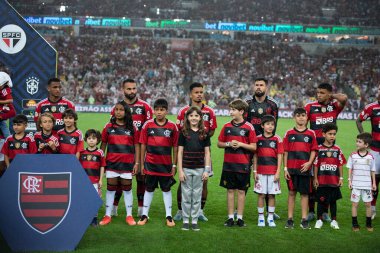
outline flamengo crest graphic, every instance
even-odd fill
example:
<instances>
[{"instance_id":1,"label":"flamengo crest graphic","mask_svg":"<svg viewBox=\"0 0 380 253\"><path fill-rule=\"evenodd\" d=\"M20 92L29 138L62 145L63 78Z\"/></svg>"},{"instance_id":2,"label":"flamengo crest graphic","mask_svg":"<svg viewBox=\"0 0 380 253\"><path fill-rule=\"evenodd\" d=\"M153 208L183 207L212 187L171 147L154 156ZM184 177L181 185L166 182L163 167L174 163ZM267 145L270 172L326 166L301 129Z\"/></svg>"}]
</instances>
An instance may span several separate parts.
<instances>
[{"instance_id":1,"label":"flamengo crest graphic","mask_svg":"<svg viewBox=\"0 0 380 253\"><path fill-rule=\"evenodd\" d=\"M8 54L15 54L19 52L25 47L26 43L26 35L24 31L21 27L18 26L13 24L3 26L0 30L0 34L1 38L0 43L0 50Z\"/></svg>"},{"instance_id":2,"label":"flamengo crest graphic","mask_svg":"<svg viewBox=\"0 0 380 253\"><path fill-rule=\"evenodd\" d=\"M20 212L26 223L33 229L39 233L44 234L48 233L57 228L64 219L70 208L71 198L71 172L53 173L37 173L19 172L19 193L18 195L19 199L18 203Z\"/></svg>"}]
</instances>

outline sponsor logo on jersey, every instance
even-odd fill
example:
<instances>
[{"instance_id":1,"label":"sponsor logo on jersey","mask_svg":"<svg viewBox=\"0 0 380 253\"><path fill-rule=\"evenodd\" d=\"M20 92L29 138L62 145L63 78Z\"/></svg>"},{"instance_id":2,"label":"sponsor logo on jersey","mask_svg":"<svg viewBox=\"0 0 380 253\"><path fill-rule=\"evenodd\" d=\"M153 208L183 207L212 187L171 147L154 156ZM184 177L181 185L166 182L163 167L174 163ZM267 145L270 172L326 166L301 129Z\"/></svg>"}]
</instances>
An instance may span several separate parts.
<instances>
[{"instance_id":1,"label":"sponsor logo on jersey","mask_svg":"<svg viewBox=\"0 0 380 253\"><path fill-rule=\"evenodd\" d=\"M325 164L321 164L320 166L320 170L323 171L336 171L338 166L337 165Z\"/></svg>"},{"instance_id":2,"label":"sponsor logo on jersey","mask_svg":"<svg viewBox=\"0 0 380 253\"><path fill-rule=\"evenodd\" d=\"M316 124L319 125L323 125L327 123L332 123L334 122L334 118L332 117L322 118L324 117L317 117L316 120Z\"/></svg>"}]
</instances>

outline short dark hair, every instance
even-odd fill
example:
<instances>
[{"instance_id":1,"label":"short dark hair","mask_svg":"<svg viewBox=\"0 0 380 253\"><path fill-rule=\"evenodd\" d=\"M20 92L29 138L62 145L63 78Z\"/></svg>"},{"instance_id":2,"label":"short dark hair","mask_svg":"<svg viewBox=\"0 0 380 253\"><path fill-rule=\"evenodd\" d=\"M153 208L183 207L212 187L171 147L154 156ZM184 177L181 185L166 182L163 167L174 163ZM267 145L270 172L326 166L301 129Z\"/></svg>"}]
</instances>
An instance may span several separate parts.
<instances>
[{"instance_id":1,"label":"short dark hair","mask_svg":"<svg viewBox=\"0 0 380 253\"><path fill-rule=\"evenodd\" d=\"M201 83L197 82L195 82L191 84L189 88L190 89L190 93L194 88L203 88L204 87Z\"/></svg>"},{"instance_id":2,"label":"short dark hair","mask_svg":"<svg viewBox=\"0 0 380 253\"><path fill-rule=\"evenodd\" d=\"M101 135L99 131L94 129L88 129L85 134L85 141L87 141L87 138L90 137L96 137L97 139L97 144L99 144L101 140Z\"/></svg>"},{"instance_id":3,"label":"short dark hair","mask_svg":"<svg viewBox=\"0 0 380 253\"><path fill-rule=\"evenodd\" d=\"M73 109L69 108L65 110L62 115L62 119L64 119L64 118L69 116L73 117L76 122L78 120L78 116L77 114Z\"/></svg>"},{"instance_id":4,"label":"short dark hair","mask_svg":"<svg viewBox=\"0 0 380 253\"><path fill-rule=\"evenodd\" d=\"M298 114L307 114L306 110L303 108L301 107L299 107L295 109L293 113L293 117L297 115Z\"/></svg>"},{"instance_id":5,"label":"short dark hair","mask_svg":"<svg viewBox=\"0 0 380 253\"><path fill-rule=\"evenodd\" d=\"M125 83L136 83L136 81L134 79L128 78L124 80L123 79L122 85L124 86Z\"/></svg>"},{"instance_id":6,"label":"short dark hair","mask_svg":"<svg viewBox=\"0 0 380 253\"><path fill-rule=\"evenodd\" d=\"M274 117L275 116L269 115L264 115L261 120L261 125L263 125L268 122L274 122L275 124L276 120Z\"/></svg>"},{"instance_id":7,"label":"short dark hair","mask_svg":"<svg viewBox=\"0 0 380 253\"><path fill-rule=\"evenodd\" d=\"M332 123L328 123L322 126L322 132L325 133L326 133L332 130L338 131L338 128L336 124Z\"/></svg>"},{"instance_id":8,"label":"short dark hair","mask_svg":"<svg viewBox=\"0 0 380 253\"><path fill-rule=\"evenodd\" d=\"M263 77L257 77L259 78L255 78L254 82L260 81L264 81L267 86L268 82L268 79L267 79Z\"/></svg>"},{"instance_id":9,"label":"short dark hair","mask_svg":"<svg viewBox=\"0 0 380 253\"><path fill-rule=\"evenodd\" d=\"M55 78L50 78L48 81L48 85L49 85L54 82L59 82L60 84L61 80L59 78L53 77Z\"/></svg>"},{"instance_id":10,"label":"short dark hair","mask_svg":"<svg viewBox=\"0 0 380 253\"><path fill-rule=\"evenodd\" d=\"M372 141L372 136L371 134L367 132L363 132L363 133L358 134L356 138L361 140L366 144L371 145Z\"/></svg>"},{"instance_id":11,"label":"short dark hair","mask_svg":"<svg viewBox=\"0 0 380 253\"><path fill-rule=\"evenodd\" d=\"M319 84L317 88L321 89L325 89L330 92L332 92L332 85L328 83L322 83L320 84Z\"/></svg>"},{"instance_id":12,"label":"short dark hair","mask_svg":"<svg viewBox=\"0 0 380 253\"><path fill-rule=\"evenodd\" d=\"M154 102L153 108L155 109L160 107L162 108L166 108L164 109L168 110L168 103L166 99L160 98L158 99Z\"/></svg>"},{"instance_id":13,"label":"short dark hair","mask_svg":"<svg viewBox=\"0 0 380 253\"><path fill-rule=\"evenodd\" d=\"M12 121L14 125L15 124L27 124L28 121L27 116L26 116L22 114L19 114L15 116Z\"/></svg>"},{"instance_id":14,"label":"short dark hair","mask_svg":"<svg viewBox=\"0 0 380 253\"><path fill-rule=\"evenodd\" d=\"M229 107L240 111L240 110L244 110L242 111L246 112L248 108L248 104L244 101L241 99L236 99L229 103Z\"/></svg>"}]
</instances>

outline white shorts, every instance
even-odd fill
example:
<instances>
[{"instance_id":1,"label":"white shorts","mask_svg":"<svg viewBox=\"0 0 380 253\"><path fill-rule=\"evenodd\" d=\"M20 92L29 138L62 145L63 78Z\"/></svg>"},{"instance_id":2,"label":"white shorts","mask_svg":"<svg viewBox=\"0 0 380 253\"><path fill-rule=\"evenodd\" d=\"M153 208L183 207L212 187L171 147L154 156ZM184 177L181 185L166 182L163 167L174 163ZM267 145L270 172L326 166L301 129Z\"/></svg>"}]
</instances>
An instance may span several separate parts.
<instances>
[{"instance_id":1,"label":"white shorts","mask_svg":"<svg viewBox=\"0 0 380 253\"><path fill-rule=\"evenodd\" d=\"M115 178L119 177L123 179L132 179L132 173L119 173L112 171L106 171L106 178Z\"/></svg>"},{"instance_id":2,"label":"white shorts","mask_svg":"<svg viewBox=\"0 0 380 253\"><path fill-rule=\"evenodd\" d=\"M4 139L0 139L0 150L1 150L5 142L5 140ZM0 161L4 161L5 160L4 155L5 154L0 153Z\"/></svg>"},{"instance_id":3,"label":"white shorts","mask_svg":"<svg viewBox=\"0 0 380 253\"><path fill-rule=\"evenodd\" d=\"M371 190L357 189L353 188L351 192L351 201L355 203L358 203L360 201L360 197L362 198L363 202L371 202L373 199L372 191Z\"/></svg>"},{"instance_id":4,"label":"white shorts","mask_svg":"<svg viewBox=\"0 0 380 253\"><path fill-rule=\"evenodd\" d=\"M372 150L373 149L370 149L370 153L374 156L375 162L375 167L376 169L375 174L380 174L380 152Z\"/></svg>"},{"instance_id":5,"label":"white shorts","mask_svg":"<svg viewBox=\"0 0 380 253\"><path fill-rule=\"evenodd\" d=\"M99 189L99 184L98 183L94 183L93 185L95 189L99 196L100 198L102 195L102 193L100 187Z\"/></svg>"},{"instance_id":6,"label":"white shorts","mask_svg":"<svg viewBox=\"0 0 380 253\"><path fill-rule=\"evenodd\" d=\"M255 182L254 191L255 192L259 194L274 194L272 195L281 194L280 181L274 182L274 179L275 175L268 175L258 174L258 176L259 180Z\"/></svg>"}]
</instances>

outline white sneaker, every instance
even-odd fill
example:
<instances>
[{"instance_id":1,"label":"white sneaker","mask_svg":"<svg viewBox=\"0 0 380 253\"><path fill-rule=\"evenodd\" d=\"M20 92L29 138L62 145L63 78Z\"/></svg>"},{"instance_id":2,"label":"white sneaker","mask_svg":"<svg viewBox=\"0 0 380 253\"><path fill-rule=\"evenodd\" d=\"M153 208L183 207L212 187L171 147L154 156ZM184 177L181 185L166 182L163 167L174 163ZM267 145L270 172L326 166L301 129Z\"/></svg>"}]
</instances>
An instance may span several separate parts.
<instances>
[{"instance_id":1,"label":"white sneaker","mask_svg":"<svg viewBox=\"0 0 380 253\"><path fill-rule=\"evenodd\" d=\"M337 229L338 231L339 227L339 226L336 220L332 220L331 224L330 222L330 227L334 229Z\"/></svg>"},{"instance_id":2,"label":"white sneaker","mask_svg":"<svg viewBox=\"0 0 380 253\"><path fill-rule=\"evenodd\" d=\"M261 227L265 227L265 219L264 218L262 219L259 218L258 221L258 226Z\"/></svg>"},{"instance_id":3,"label":"white sneaker","mask_svg":"<svg viewBox=\"0 0 380 253\"><path fill-rule=\"evenodd\" d=\"M320 229L323 225L323 223L321 219L318 219L316 222L315 227L313 228Z\"/></svg>"},{"instance_id":4,"label":"white sneaker","mask_svg":"<svg viewBox=\"0 0 380 253\"><path fill-rule=\"evenodd\" d=\"M276 225L274 221L275 220L268 220L268 226L271 227L276 227Z\"/></svg>"},{"instance_id":5,"label":"white sneaker","mask_svg":"<svg viewBox=\"0 0 380 253\"><path fill-rule=\"evenodd\" d=\"M371 219L374 220L376 216L376 210L372 210L372 212Z\"/></svg>"},{"instance_id":6,"label":"white sneaker","mask_svg":"<svg viewBox=\"0 0 380 253\"><path fill-rule=\"evenodd\" d=\"M111 216L116 216L114 217L118 216L118 206L116 206L114 205L112 209Z\"/></svg>"}]
</instances>

